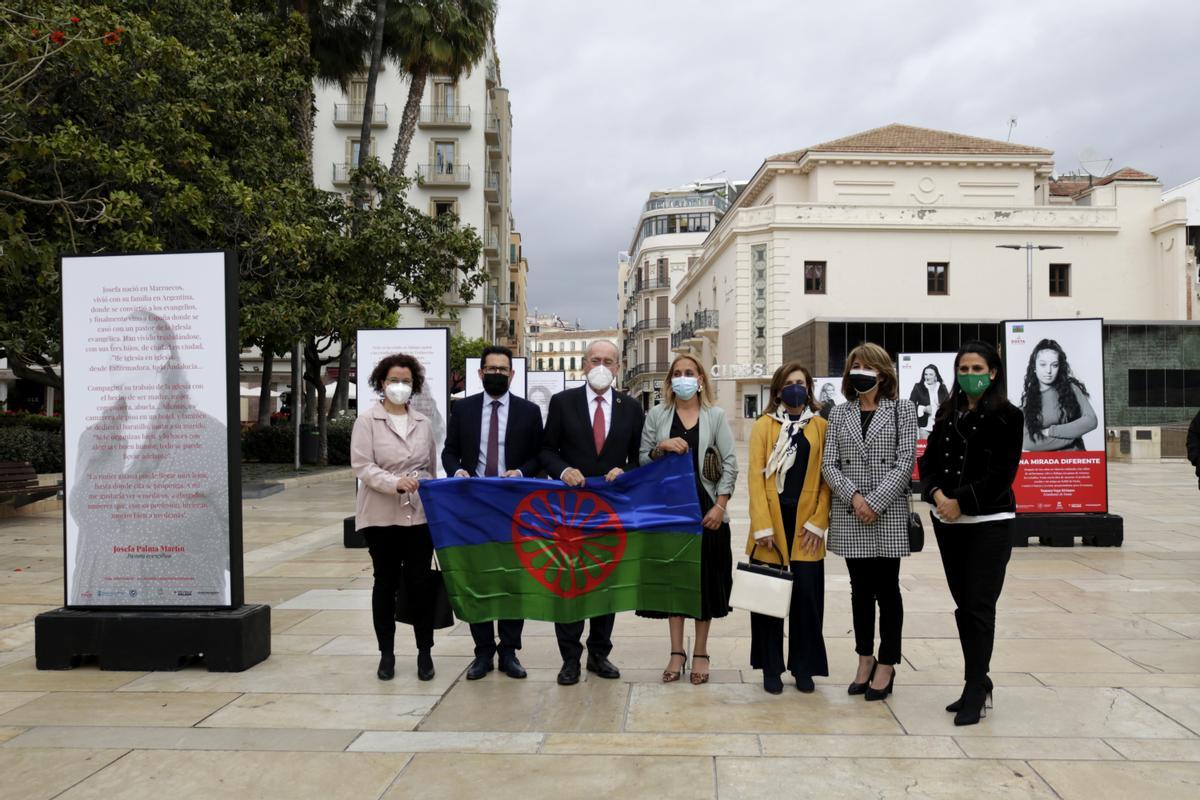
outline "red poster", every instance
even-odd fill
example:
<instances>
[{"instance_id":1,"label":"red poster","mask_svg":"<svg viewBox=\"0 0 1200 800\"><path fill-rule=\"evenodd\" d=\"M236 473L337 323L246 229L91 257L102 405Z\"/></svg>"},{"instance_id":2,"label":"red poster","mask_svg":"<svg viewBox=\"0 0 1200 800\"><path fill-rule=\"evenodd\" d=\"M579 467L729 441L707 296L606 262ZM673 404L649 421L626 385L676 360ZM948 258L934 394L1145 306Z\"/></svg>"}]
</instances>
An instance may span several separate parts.
<instances>
[{"instance_id":1,"label":"red poster","mask_svg":"<svg viewBox=\"0 0 1200 800\"><path fill-rule=\"evenodd\" d=\"M1058 451L1054 452L1023 452L1014 489L1019 513L1062 513L1107 512L1105 452L1101 451Z\"/></svg>"},{"instance_id":2,"label":"red poster","mask_svg":"<svg viewBox=\"0 0 1200 800\"><path fill-rule=\"evenodd\" d=\"M927 440L923 439L919 439L916 443L916 457L913 468L912 477L913 482L919 481L919 461L927 447Z\"/></svg>"}]
</instances>

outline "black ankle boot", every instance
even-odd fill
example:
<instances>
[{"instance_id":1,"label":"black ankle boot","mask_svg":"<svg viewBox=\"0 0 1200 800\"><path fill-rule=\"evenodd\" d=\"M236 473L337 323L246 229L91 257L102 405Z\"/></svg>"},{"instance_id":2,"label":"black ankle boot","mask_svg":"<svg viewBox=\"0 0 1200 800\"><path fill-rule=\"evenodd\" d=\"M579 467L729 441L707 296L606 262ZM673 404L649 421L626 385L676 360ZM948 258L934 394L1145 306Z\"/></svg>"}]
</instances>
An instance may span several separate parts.
<instances>
[{"instance_id":1,"label":"black ankle boot","mask_svg":"<svg viewBox=\"0 0 1200 800\"><path fill-rule=\"evenodd\" d=\"M991 692L983 682L978 683L969 683L966 688L962 700L962 708L955 715L954 722L955 726L965 726L977 724L981 719L986 717L987 709L990 705Z\"/></svg>"},{"instance_id":2,"label":"black ankle boot","mask_svg":"<svg viewBox=\"0 0 1200 800\"><path fill-rule=\"evenodd\" d=\"M435 671L429 647L418 650L417 665L417 670L418 678L423 681L429 681L433 679L435 675Z\"/></svg>"},{"instance_id":3,"label":"black ankle boot","mask_svg":"<svg viewBox=\"0 0 1200 800\"><path fill-rule=\"evenodd\" d=\"M946 711L952 713L956 713L963 708L963 699L966 694L967 688L965 684L963 692L959 699L946 706ZM984 678L984 683L987 693L986 705L990 708L991 700L991 694L993 690L993 684L989 676Z\"/></svg>"},{"instance_id":4,"label":"black ankle boot","mask_svg":"<svg viewBox=\"0 0 1200 800\"><path fill-rule=\"evenodd\" d=\"M393 653L381 653L380 661L377 671L377 677L381 680L386 681L394 679L394 672L395 658Z\"/></svg>"}]
</instances>

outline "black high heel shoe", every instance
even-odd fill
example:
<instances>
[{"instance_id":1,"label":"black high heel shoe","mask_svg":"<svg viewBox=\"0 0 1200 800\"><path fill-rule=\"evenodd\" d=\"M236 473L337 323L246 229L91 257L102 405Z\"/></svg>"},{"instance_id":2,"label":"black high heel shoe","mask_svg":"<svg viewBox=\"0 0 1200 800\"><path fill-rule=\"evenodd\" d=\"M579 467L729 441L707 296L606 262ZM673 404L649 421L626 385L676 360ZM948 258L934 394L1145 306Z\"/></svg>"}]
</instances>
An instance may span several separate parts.
<instances>
[{"instance_id":1,"label":"black high heel shoe","mask_svg":"<svg viewBox=\"0 0 1200 800\"><path fill-rule=\"evenodd\" d=\"M865 693L865 701L876 701L885 699L892 693L894 685L896 668L892 664L892 675L886 687L882 689L876 689L868 684Z\"/></svg>"},{"instance_id":2,"label":"black high heel shoe","mask_svg":"<svg viewBox=\"0 0 1200 800\"><path fill-rule=\"evenodd\" d=\"M435 676L435 670L429 648L418 649L417 666L417 674L420 681L431 681Z\"/></svg>"},{"instance_id":3,"label":"black high heel shoe","mask_svg":"<svg viewBox=\"0 0 1200 800\"><path fill-rule=\"evenodd\" d=\"M963 693L960 698L947 706L945 710L951 713L956 713L963 709L963 699L966 695L968 685L964 685ZM985 677L984 684L987 693L985 702L986 708L992 708L992 700L993 684L990 677Z\"/></svg>"},{"instance_id":4,"label":"black high heel shoe","mask_svg":"<svg viewBox=\"0 0 1200 800\"><path fill-rule=\"evenodd\" d=\"M866 692L879 664L876 660L872 666L870 672L866 681L861 683L853 682L848 686L847 693L850 695L860 695Z\"/></svg>"},{"instance_id":5,"label":"black high heel shoe","mask_svg":"<svg viewBox=\"0 0 1200 800\"><path fill-rule=\"evenodd\" d=\"M961 710L957 712L954 718L954 726L965 726L978 724L981 719L986 718L988 708L992 707L991 692L983 683L973 683L968 685L964 693Z\"/></svg>"}]
</instances>

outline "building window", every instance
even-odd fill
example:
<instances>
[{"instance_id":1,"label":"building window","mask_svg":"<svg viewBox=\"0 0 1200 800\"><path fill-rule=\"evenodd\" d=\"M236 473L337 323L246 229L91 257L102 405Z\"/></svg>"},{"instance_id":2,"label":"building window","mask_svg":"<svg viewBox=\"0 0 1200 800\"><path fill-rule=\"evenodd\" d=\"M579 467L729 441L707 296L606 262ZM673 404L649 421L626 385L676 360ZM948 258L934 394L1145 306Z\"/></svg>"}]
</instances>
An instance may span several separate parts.
<instances>
[{"instance_id":1,"label":"building window","mask_svg":"<svg viewBox=\"0 0 1200 800\"><path fill-rule=\"evenodd\" d=\"M564 359L561 357L559 357L558 362L558 368L560 371L564 369Z\"/></svg>"},{"instance_id":2,"label":"building window","mask_svg":"<svg viewBox=\"0 0 1200 800\"><path fill-rule=\"evenodd\" d=\"M508 321L508 336L511 340L515 338L515 320L510 318Z\"/></svg>"},{"instance_id":3,"label":"building window","mask_svg":"<svg viewBox=\"0 0 1200 800\"><path fill-rule=\"evenodd\" d=\"M543 371L544 369L544 359L542 358L538 358L537 361L538 367L538 371Z\"/></svg>"},{"instance_id":4,"label":"building window","mask_svg":"<svg viewBox=\"0 0 1200 800\"><path fill-rule=\"evenodd\" d=\"M543 350L542 342L538 341L536 345L536 351L538 352L542 352Z\"/></svg>"},{"instance_id":5,"label":"building window","mask_svg":"<svg viewBox=\"0 0 1200 800\"><path fill-rule=\"evenodd\" d=\"M515 282L511 281L509 283L509 302L515 302L516 298L516 286Z\"/></svg>"},{"instance_id":6,"label":"building window","mask_svg":"<svg viewBox=\"0 0 1200 800\"><path fill-rule=\"evenodd\" d=\"M455 151L455 142L451 141L434 141L435 168L436 174L453 176L456 162Z\"/></svg>"},{"instance_id":7,"label":"building window","mask_svg":"<svg viewBox=\"0 0 1200 800\"><path fill-rule=\"evenodd\" d=\"M1157 407L1188 408L1200 406L1200 369L1129 369L1128 374L1128 407Z\"/></svg>"},{"instance_id":8,"label":"building window","mask_svg":"<svg viewBox=\"0 0 1200 800\"><path fill-rule=\"evenodd\" d=\"M806 261L804 264L804 285L806 294L826 294L826 262L822 261Z\"/></svg>"},{"instance_id":9,"label":"building window","mask_svg":"<svg viewBox=\"0 0 1200 800\"><path fill-rule=\"evenodd\" d=\"M948 295L948 282L949 262L928 262L927 267L927 293L930 295Z\"/></svg>"},{"instance_id":10,"label":"building window","mask_svg":"<svg viewBox=\"0 0 1200 800\"><path fill-rule=\"evenodd\" d=\"M1051 263L1049 266L1049 295L1053 297L1070 297L1070 269L1071 265L1066 263Z\"/></svg>"},{"instance_id":11,"label":"building window","mask_svg":"<svg viewBox=\"0 0 1200 800\"><path fill-rule=\"evenodd\" d=\"M661 287L665 284L668 279L669 267L669 262L667 258L657 258L657 272L658 286Z\"/></svg>"},{"instance_id":12,"label":"building window","mask_svg":"<svg viewBox=\"0 0 1200 800\"><path fill-rule=\"evenodd\" d=\"M431 200L432 214L435 218L439 217L445 214L458 214L458 204L456 199L452 198L435 198Z\"/></svg>"},{"instance_id":13,"label":"building window","mask_svg":"<svg viewBox=\"0 0 1200 800\"><path fill-rule=\"evenodd\" d=\"M576 368L576 357L572 356L569 360L570 365L568 369L575 370Z\"/></svg>"}]
</instances>

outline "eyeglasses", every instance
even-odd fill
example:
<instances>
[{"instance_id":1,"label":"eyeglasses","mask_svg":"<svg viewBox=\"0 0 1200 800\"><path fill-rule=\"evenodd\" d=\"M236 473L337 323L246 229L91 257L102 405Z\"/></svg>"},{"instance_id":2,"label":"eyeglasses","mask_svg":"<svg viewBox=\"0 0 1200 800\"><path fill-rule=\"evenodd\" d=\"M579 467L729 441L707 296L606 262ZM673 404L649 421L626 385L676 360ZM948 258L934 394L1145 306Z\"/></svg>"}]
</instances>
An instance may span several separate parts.
<instances>
[{"instance_id":1,"label":"eyeglasses","mask_svg":"<svg viewBox=\"0 0 1200 800\"><path fill-rule=\"evenodd\" d=\"M509 370L507 367L494 366L482 367L482 372L485 374L508 374Z\"/></svg>"}]
</instances>

